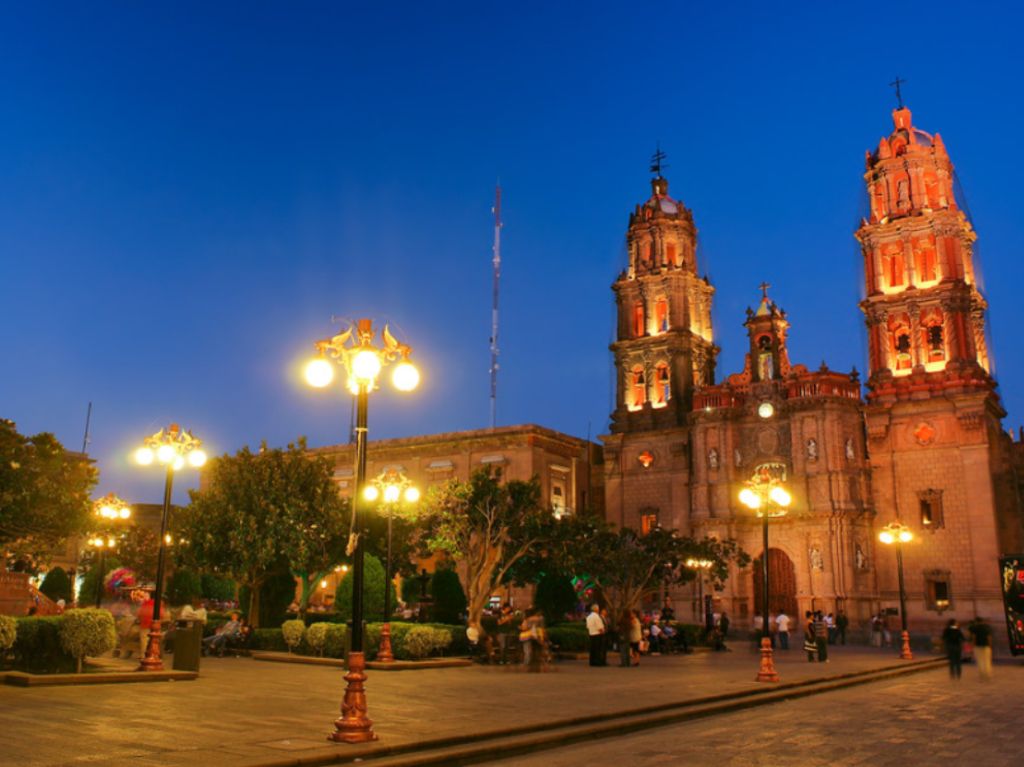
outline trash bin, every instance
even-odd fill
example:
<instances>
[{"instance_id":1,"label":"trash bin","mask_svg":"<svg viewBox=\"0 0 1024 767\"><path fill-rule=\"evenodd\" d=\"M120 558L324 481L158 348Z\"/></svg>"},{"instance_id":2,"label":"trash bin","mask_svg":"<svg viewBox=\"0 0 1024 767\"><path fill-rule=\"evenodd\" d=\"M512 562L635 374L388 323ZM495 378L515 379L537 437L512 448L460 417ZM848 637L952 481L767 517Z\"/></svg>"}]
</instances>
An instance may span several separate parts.
<instances>
[{"instance_id":1,"label":"trash bin","mask_svg":"<svg viewBox=\"0 0 1024 767\"><path fill-rule=\"evenodd\" d=\"M199 671L203 625L201 621L177 621L175 635L175 646L173 658L173 670Z\"/></svg>"}]
</instances>

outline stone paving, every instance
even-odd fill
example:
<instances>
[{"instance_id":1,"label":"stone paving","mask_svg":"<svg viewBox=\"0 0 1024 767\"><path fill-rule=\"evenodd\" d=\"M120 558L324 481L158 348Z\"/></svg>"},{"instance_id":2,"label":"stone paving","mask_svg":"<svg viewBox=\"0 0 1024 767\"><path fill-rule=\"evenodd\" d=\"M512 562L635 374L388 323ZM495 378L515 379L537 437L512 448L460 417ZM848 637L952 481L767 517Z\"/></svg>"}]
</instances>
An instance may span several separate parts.
<instances>
[{"instance_id":1,"label":"stone paving","mask_svg":"<svg viewBox=\"0 0 1024 767\"><path fill-rule=\"evenodd\" d=\"M578 765L657 765L686 764L695 767L854 767L909 767L956 764L978 767L1007 767L1024 764L1024 704L1024 663L995 665L993 681L982 683L974 666L965 666L962 681L953 683L942 669L752 709L603 740L491 762L496 767L574 767Z\"/></svg>"},{"instance_id":2,"label":"stone paving","mask_svg":"<svg viewBox=\"0 0 1024 767\"><path fill-rule=\"evenodd\" d=\"M338 711L344 684L340 668L260 662L245 658L205 659L199 680L186 682L21 689L0 686L0 764L37 765L94 764L112 765L242 765L336 749L354 753L361 747L329 744L324 740ZM371 672L368 683L370 713L381 741L394 744L594 713L603 713L706 695L761 688L754 680L758 657L744 648L730 653L646 658L639 668L590 668L582 661L560 662L550 674L527 674L503 668L478 667L397 672ZM779 654L778 668L785 682L896 664L893 650L834 649L830 664L808 664L797 650ZM800 705L822 708L822 697ZM760 714L750 713L745 721L753 721Z\"/></svg>"}]
</instances>

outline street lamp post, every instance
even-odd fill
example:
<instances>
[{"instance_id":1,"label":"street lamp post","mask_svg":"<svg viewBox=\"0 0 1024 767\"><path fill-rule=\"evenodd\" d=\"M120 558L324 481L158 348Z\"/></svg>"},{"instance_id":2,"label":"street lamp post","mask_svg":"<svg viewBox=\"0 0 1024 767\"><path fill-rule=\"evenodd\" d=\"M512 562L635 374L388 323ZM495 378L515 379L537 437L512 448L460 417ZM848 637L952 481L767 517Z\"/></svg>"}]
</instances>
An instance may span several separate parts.
<instances>
[{"instance_id":1,"label":"street lamp post","mask_svg":"<svg viewBox=\"0 0 1024 767\"><path fill-rule=\"evenodd\" d=\"M316 342L318 356L308 363L305 370L307 383L318 388L326 387L333 379L334 367L327 357L342 365L348 375L347 386L356 399L355 485L352 500L352 522L347 554L352 555L352 624L350 647L347 657L346 689L341 708L342 714L335 722L335 731L327 737L335 742L360 743L377 739L367 715L365 657L363 646L363 606L364 546L359 521L366 480L367 424L368 396L377 386L378 377L384 365L399 360L392 374L392 383L399 391L411 391L419 384L419 372L408 360L412 348L397 341L386 324L382 332L382 344L379 348L373 343L376 335L370 319L360 319L355 325L329 339Z\"/></svg>"},{"instance_id":2,"label":"street lamp post","mask_svg":"<svg viewBox=\"0 0 1024 767\"><path fill-rule=\"evenodd\" d=\"M131 515L131 507L112 492L94 502L95 515L100 519L99 526L100 532L88 541L98 552L96 595L95 608L101 608L106 551L116 545L116 538L110 534L110 529L115 522L129 519Z\"/></svg>"},{"instance_id":3,"label":"street lamp post","mask_svg":"<svg viewBox=\"0 0 1024 767\"><path fill-rule=\"evenodd\" d=\"M895 545L897 562L901 623L901 648L900 659L909 660L913 659L909 638L903 560L903 544L913 539L913 533L909 528L898 522L892 522L884 527L879 534L879 540L885 545Z\"/></svg>"},{"instance_id":4,"label":"street lamp post","mask_svg":"<svg viewBox=\"0 0 1024 767\"><path fill-rule=\"evenodd\" d=\"M688 558L685 563L688 568L695 570L697 574L698 602L700 612L706 633L711 629L710 611L705 603L705 597L703 593L703 586L705 574L713 564L712 560L693 558Z\"/></svg>"},{"instance_id":5,"label":"street lamp post","mask_svg":"<svg viewBox=\"0 0 1024 767\"><path fill-rule=\"evenodd\" d=\"M392 560L392 521L397 505L402 502L413 504L419 500L420 492L404 474L394 469L390 469L383 472L365 487L364 495L369 502L379 501L386 515L387 523L386 558L386 574L384 586L384 619L377 658L379 662L394 662L391 641L390 619L392 611L391 602Z\"/></svg>"},{"instance_id":6,"label":"street lamp post","mask_svg":"<svg viewBox=\"0 0 1024 767\"><path fill-rule=\"evenodd\" d=\"M771 645L769 619L770 584L769 579L769 518L784 516L792 500L791 496L778 480L772 477L767 470L762 469L751 479L740 493L739 498L742 503L755 512L762 520L763 553L762 558L762 618L761 661L757 681L766 682L779 682L779 676L774 667L773 652Z\"/></svg>"},{"instance_id":7,"label":"street lamp post","mask_svg":"<svg viewBox=\"0 0 1024 767\"><path fill-rule=\"evenodd\" d=\"M186 463L194 468L199 468L206 463L206 454L201 448L201 441L190 432L182 430L179 425L172 423L168 428L146 438L143 445L135 451L135 459L140 465L147 466L156 461L166 467L156 579L153 600L153 616L146 649L138 670L143 671L163 671L162 656L162 634L160 621L169 519L174 472L185 467Z\"/></svg>"}]
</instances>

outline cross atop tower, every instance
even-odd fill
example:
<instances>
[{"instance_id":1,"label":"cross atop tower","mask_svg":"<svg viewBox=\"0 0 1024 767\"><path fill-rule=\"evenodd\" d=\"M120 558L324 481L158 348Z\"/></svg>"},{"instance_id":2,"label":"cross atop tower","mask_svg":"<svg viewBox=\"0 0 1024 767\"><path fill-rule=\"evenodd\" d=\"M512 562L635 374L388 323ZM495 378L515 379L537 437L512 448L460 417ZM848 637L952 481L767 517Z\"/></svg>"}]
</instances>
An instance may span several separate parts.
<instances>
[{"instance_id":1,"label":"cross atop tower","mask_svg":"<svg viewBox=\"0 0 1024 767\"><path fill-rule=\"evenodd\" d=\"M758 286L762 291L764 300L767 300L768 296L767 295L767 290L771 287L770 283L763 282Z\"/></svg>"},{"instance_id":2,"label":"cross atop tower","mask_svg":"<svg viewBox=\"0 0 1024 767\"><path fill-rule=\"evenodd\" d=\"M656 145L656 152L652 155L650 168L650 172L654 173L659 179L662 175L662 170L669 167L668 165L663 162L667 157L666 153L660 149L660 141Z\"/></svg>"},{"instance_id":3,"label":"cross atop tower","mask_svg":"<svg viewBox=\"0 0 1024 767\"><path fill-rule=\"evenodd\" d=\"M898 108L901 109L904 107L901 92L901 85L907 81L902 79L897 76L893 82L888 85L895 88L895 91L898 103Z\"/></svg>"}]
</instances>

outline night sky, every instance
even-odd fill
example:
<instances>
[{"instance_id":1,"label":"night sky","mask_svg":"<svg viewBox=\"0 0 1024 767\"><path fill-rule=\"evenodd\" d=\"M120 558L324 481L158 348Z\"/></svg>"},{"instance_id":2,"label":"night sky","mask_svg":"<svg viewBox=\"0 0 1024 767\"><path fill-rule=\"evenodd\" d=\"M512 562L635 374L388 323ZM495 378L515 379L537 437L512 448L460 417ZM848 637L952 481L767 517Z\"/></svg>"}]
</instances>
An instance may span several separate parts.
<instances>
[{"instance_id":1,"label":"night sky","mask_svg":"<svg viewBox=\"0 0 1024 767\"><path fill-rule=\"evenodd\" d=\"M371 439L487 427L493 187L499 177L504 193L500 424L538 423L582 437L605 432L611 399L612 282L624 263L627 213L649 195L648 159L658 141L668 154L670 193L693 210L700 234L699 267L714 282L718 380L742 367L744 307L756 303L762 279L791 318L790 355L795 363L865 370L866 346L861 313L862 265L853 233L865 211L864 153L892 130L893 78L899 74L918 128L943 134L975 223L998 378L1010 428L1024 421L1024 361L1015 322L1024 270L1024 218L1020 213L1024 122L1020 8L1005 4L805 4L388 3L375 10L344 3L75 3L6 5L0 25L0 328L0 412L27 433L53 431L69 448L80 449L88 401L94 402L90 451L102 471L100 487L140 503L160 500L160 470L135 468L128 457L141 438L174 420L193 430L215 454L306 435L313 446L346 440L350 408L346 393L306 390L298 370L316 340L338 330L332 316L386 318L414 348L425 382L414 396L375 392L370 411ZM196 478L184 471L176 501Z\"/></svg>"}]
</instances>

